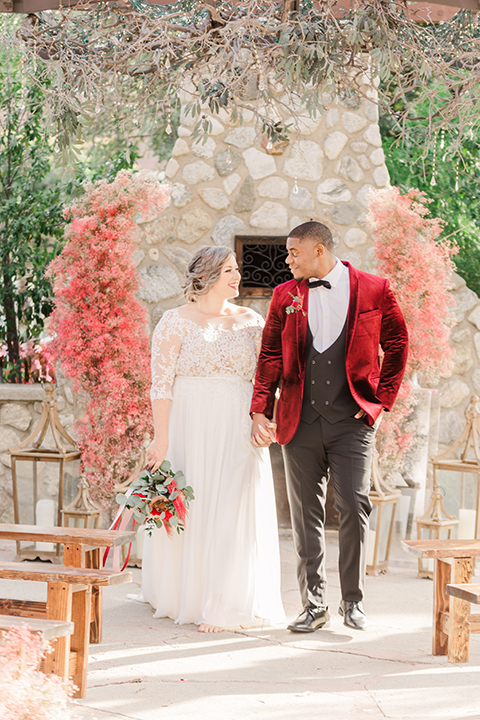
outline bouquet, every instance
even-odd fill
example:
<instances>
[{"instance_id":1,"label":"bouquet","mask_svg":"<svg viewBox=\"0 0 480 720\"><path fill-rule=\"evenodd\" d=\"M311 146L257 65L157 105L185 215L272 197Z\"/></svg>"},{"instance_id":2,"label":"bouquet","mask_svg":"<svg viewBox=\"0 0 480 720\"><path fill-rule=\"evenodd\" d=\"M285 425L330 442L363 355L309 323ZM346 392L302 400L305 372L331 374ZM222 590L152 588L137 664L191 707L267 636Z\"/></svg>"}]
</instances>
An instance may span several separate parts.
<instances>
[{"instance_id":1,"label":"bouquet","mask_svg":"<svg viewBox=\"0 0 480 720\"><path fill-rule=\"evenodd\" d=\"M167 534L171 536L175 528L179 534L185 527L185 521L190 501L194 499L194 494L192 488L186 484L183 472L172 472L170 461L164 460L159 469L152 473L146 469L141 472L138 479L132 483L127 493L118 493L116 499L118 503L133 511L133 516L137 522L146 524L146 531L150 534L154 527L165 527Z\"/></svg>"}]
</instances>

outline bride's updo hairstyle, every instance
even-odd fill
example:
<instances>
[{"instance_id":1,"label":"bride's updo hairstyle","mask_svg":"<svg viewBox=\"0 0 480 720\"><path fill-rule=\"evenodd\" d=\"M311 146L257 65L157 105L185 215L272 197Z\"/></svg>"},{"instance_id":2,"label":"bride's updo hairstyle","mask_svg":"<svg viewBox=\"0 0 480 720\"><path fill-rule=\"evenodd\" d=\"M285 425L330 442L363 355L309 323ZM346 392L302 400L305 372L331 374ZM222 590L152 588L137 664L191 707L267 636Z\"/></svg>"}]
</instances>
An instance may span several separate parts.
<instances>
[{"instance_id":1,"label":"bride's updo hairstyle","mask_svg":"<svg viewBox=\"0 0 480 720\"><path fill-rule=\"evenodd\" d=\"M208 246L200 249L196 252L188 264L183 287L185 299L189 302L195 302L198 298L207 294L211 288L219 279L223 265L228 258L235 254L230 248L223 246Z\"/></svg>"}]
</instances>

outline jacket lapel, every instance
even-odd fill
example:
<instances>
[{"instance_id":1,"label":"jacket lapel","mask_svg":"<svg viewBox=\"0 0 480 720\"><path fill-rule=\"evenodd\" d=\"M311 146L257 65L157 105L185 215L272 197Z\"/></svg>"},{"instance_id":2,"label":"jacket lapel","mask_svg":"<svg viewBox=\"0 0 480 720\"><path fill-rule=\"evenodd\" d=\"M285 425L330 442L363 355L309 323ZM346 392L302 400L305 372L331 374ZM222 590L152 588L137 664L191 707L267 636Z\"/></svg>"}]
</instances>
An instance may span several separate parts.
<instances>
[{"instance_id":1,"label":"jacket lapel","mask_svg":"<svg viewBox=\"0 0 480 720\"><path fill-rule=\"evenodd\" d=\"M347 266L349 271L350 291L350 298L347 319L346 346L346 354L348 354L354 333L358 314L358 275L354 267L347 262L342 263Z\"/></svg>"},{"instance_id":2,"label":"jacket lapel","mask_svg":"<svg viewBox=\"0 0 480 720\"><path fill-rule=\"evenodd\" d=\"M303 280L296 285L296 292L303 308L303 312L300 311L296 312L297 351L299 368L302 369L305 367L306 359L306 350L308 321L308 297L309 295L305 280Z\"/></svg>"}]
</instances>

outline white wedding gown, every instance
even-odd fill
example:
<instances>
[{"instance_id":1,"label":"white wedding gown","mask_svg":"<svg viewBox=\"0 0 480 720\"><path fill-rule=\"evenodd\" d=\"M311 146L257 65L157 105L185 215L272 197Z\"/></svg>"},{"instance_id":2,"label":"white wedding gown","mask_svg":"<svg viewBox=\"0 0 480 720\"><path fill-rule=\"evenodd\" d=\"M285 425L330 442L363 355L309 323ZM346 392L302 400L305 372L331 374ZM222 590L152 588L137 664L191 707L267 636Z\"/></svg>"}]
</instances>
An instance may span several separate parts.
<instances>
[{"instance_id":1,"label":"white wedding gown","mask_svg":"<svg viewBox=\"0 0 480 720\"><path fill-rule=\"evenodd\" d=\"M255 448L250 443L251 422L249 413L256 363L256 351L260 345L263 319L252 311L228 317L206 318L203 325L182 317L180 309L172 309L165 312L154 333L152 347L152 399L170 398L169 443L167 458L175 471L182 470L195 493L187 519L185 532L168 537L164 529L155 529L150 538L145 535L141 599L153 606L156 617L170 617L178 623L205 623L225 627L250 624L260 619L272 624L284 621L280 590L280 566L276 515L272 476L268 450Z\"/></svg>"}]
</instances>

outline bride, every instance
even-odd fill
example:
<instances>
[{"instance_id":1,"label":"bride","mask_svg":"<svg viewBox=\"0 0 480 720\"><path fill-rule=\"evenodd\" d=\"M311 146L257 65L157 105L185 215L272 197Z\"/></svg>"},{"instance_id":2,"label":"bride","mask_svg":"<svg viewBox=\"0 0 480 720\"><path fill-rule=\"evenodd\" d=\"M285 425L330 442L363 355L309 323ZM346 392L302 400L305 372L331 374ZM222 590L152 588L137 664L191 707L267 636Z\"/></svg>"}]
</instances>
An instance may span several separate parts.
<instances>
[{"instance_id":1,"label":"bride","mask_svg":"<svg viewBox=\"0 0 480 720\"><path fill-rule=\"evenodd\" d=\"M150 538L145 537L142 577L142 599L153 606L156 617L170 617L180 624L195 623L201 632L217 632L227 627L249 624L259 619L275 624L284 620L280 591L280 561L272 476L268 450L251 446L249 409L264 319L250 309L229 303L229 299L237 296L240 277L234 253L227 247L204 247L196 253L189 264L184 289L187 304L165 312L154 332L152 346L152 401L154 424L154 437L147 454L147 466L154 472L167 457L175 471L182 469L195 494L183 534L168 537L164 529L155 529ZM265 435L273 433L273 426L262 430Z\"/></svg>"}]
</instances>

